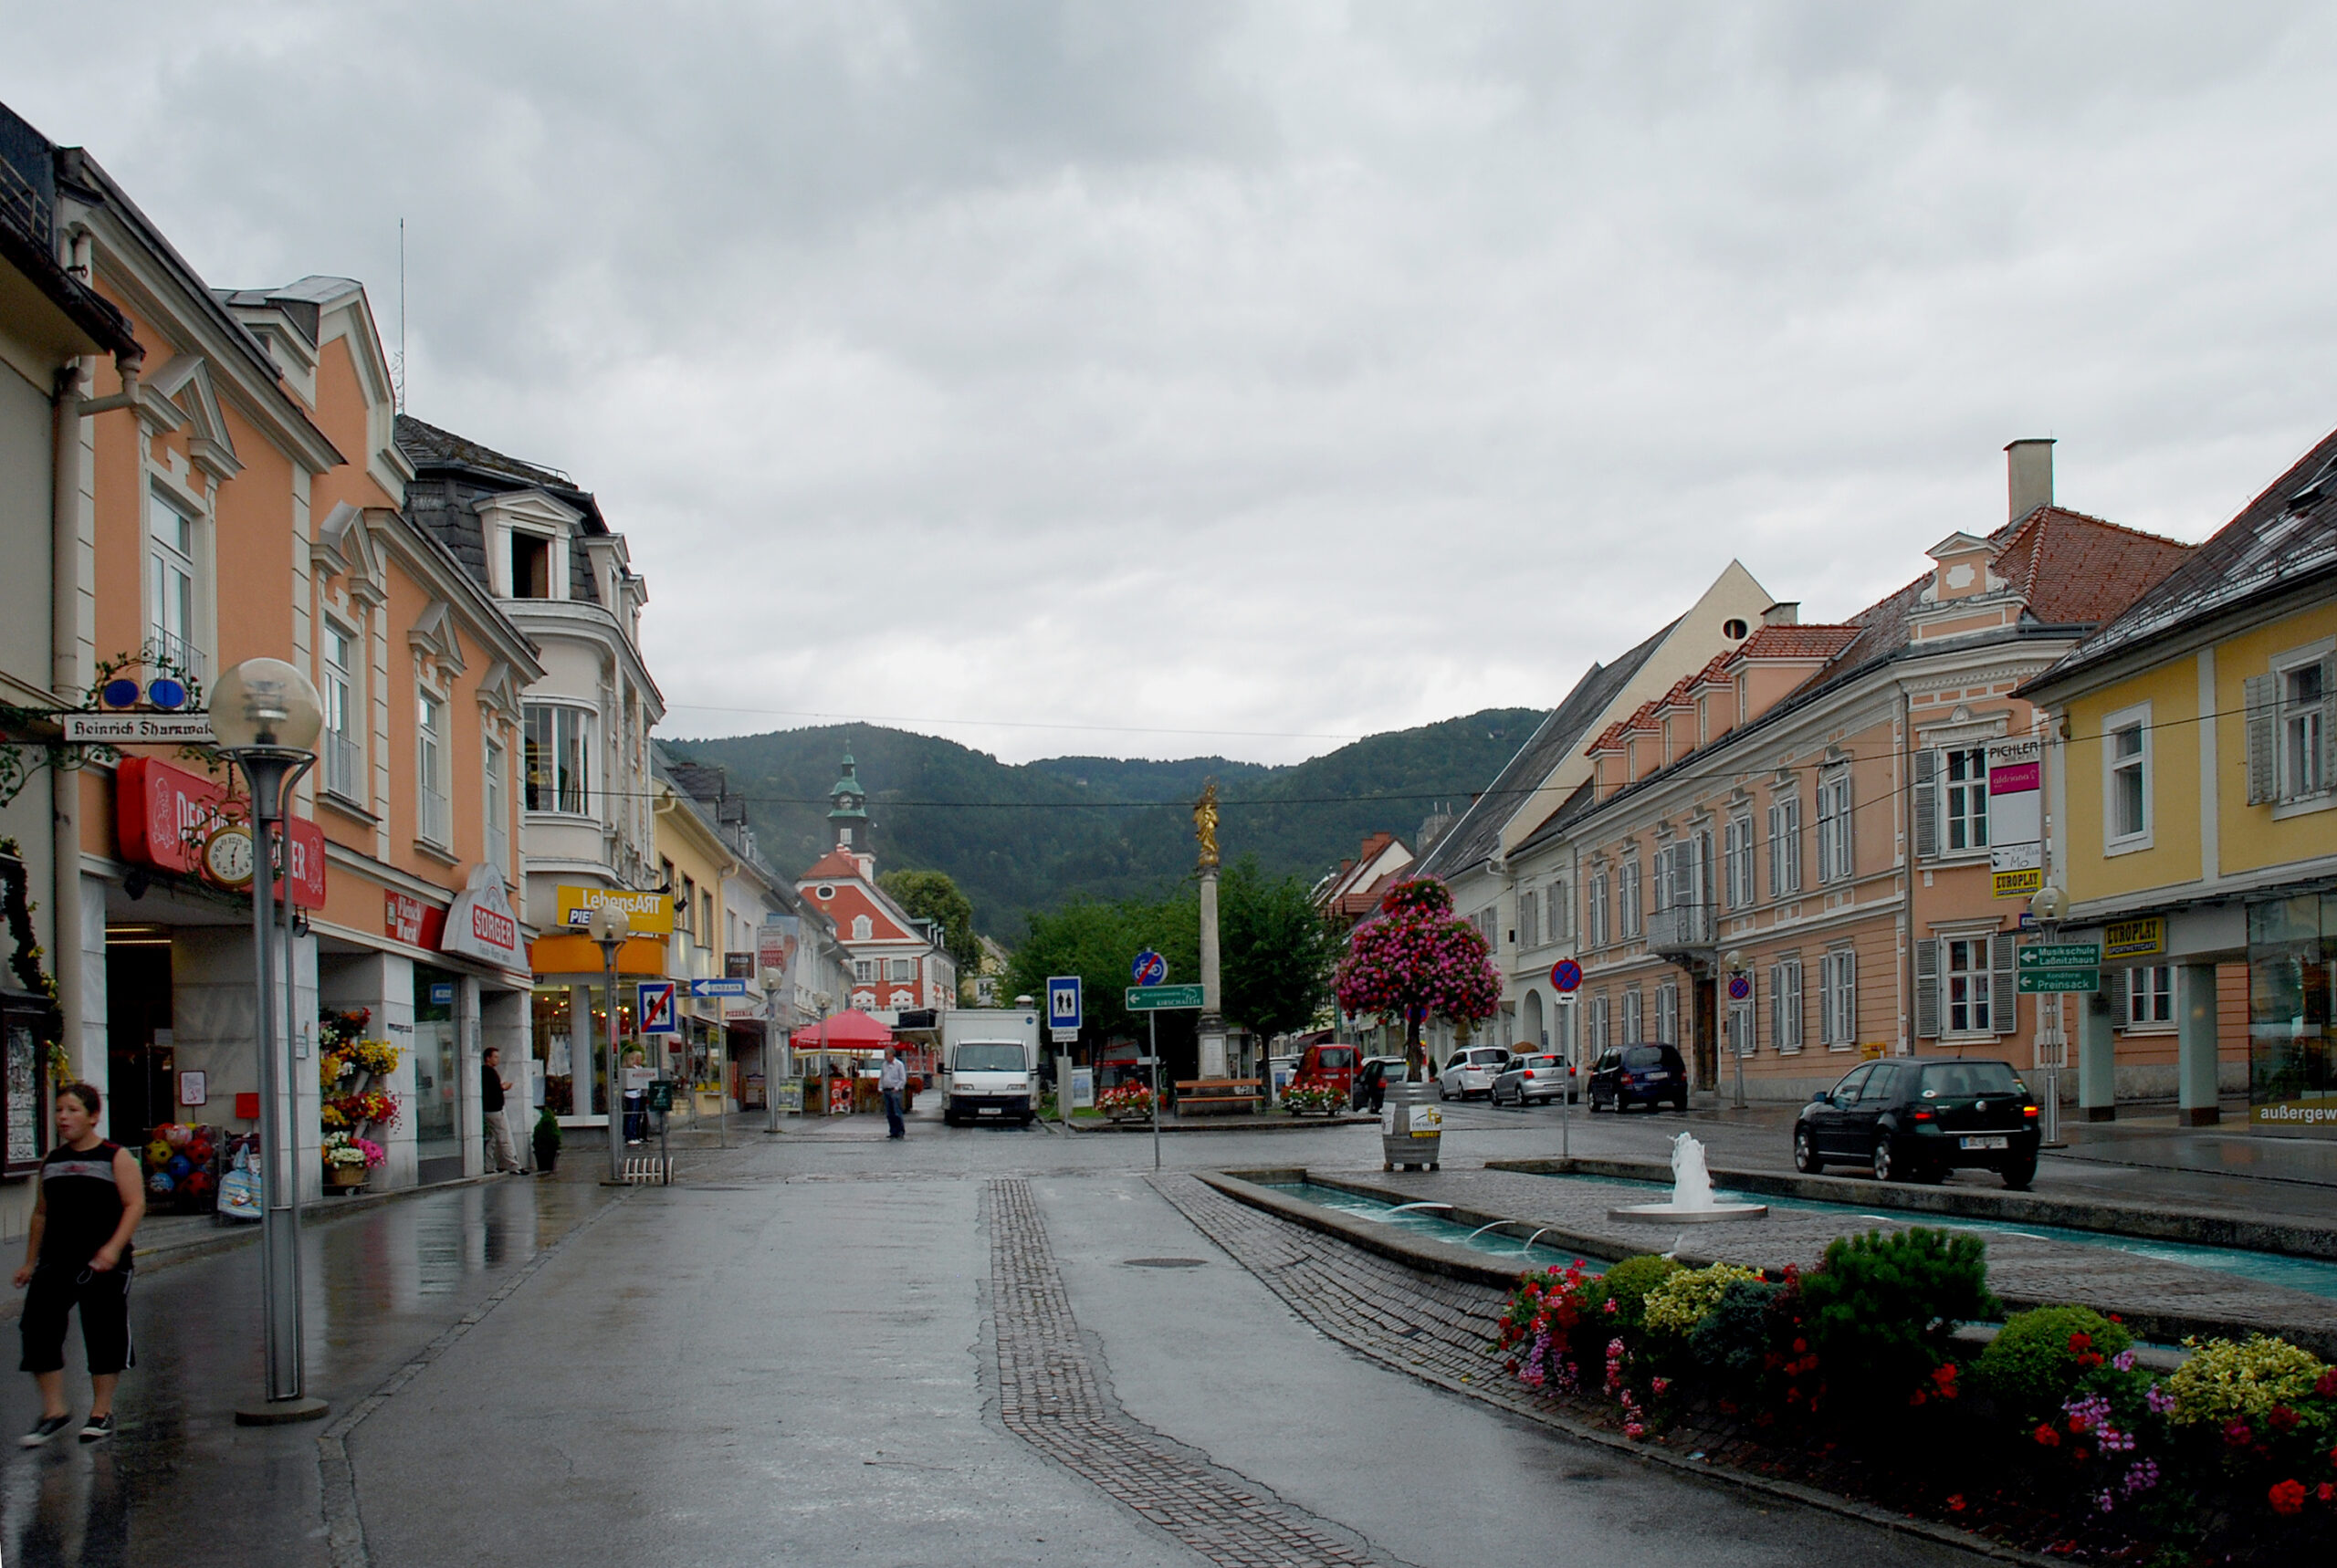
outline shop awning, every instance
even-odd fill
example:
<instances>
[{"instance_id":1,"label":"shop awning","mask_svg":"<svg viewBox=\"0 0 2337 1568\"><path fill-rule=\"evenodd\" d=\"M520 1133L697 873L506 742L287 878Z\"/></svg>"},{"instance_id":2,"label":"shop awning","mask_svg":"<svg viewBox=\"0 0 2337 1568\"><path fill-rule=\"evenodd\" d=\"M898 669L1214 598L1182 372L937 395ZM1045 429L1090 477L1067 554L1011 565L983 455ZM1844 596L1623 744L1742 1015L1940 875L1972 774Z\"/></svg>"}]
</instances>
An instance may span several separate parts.
<instances>
[{"instance_id":1,"label":"shop awning","mask_svg":"<svg viewBox=\"0 0 2337 1568\"><path fill-rule=\"evenodd\" d=\"M854 1009L830 1017L814 1027L795 1030L791 1039L795 1049L846 1048L871 1049L895 1044L893 1032L869 1014Z\"/></svg>"}]
</instances>

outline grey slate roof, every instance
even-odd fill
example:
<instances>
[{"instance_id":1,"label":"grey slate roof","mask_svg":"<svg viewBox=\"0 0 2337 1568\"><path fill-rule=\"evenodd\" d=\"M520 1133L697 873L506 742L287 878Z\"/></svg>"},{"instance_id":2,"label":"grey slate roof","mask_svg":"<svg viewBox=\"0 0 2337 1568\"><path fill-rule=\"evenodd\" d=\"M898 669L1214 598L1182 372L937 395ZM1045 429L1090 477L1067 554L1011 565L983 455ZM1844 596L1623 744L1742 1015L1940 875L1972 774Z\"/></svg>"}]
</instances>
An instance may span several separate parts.
<instances>
[{"instance_id":1,"label":"grey slate roof","mask_svg":"<svg viewBox=\"0 0 2337 1568\"><path fill-rule=\"evenodd\" d=\"M407 486L406 516L445 545L482 586L490 584L477 504L482 497L531 488L542 490L582 513L584 532L605 535L610 532L592 494L578 487L564 473L519 460L404 413L396 419L396 445L416 470L416 478ZM600 601L589 561L581 550L570 551L570 600L594 604Z\"/></svg>"},{"instance_id":2,"label":"grey slate roof","mask_svg":"<svg viewBox=\"0 0 2337 1568\"><path fill-rule=\"evenodd\" d=\"M1609 666L1595 664L1460 819L1438 841L1415 873L1446 878L1485 861L1498 847L1503 827L1573 748L1582 742L1590 725L1608 708L1678 622L1675 618Z\"/></svg>"},{"instance_id":3,"label":"grey slate roof","mask_svg":"<svg viewBox=\"0 0 2337 1568\"><path fill-rule=\"evenodd\" d=\"M2337 431L2325 436L2225 526L2105 626L2074 648L2032 686L2044 688L2144 643L2223 613L2254 600L2337 571Z\"/></svg>"}]
</instances>

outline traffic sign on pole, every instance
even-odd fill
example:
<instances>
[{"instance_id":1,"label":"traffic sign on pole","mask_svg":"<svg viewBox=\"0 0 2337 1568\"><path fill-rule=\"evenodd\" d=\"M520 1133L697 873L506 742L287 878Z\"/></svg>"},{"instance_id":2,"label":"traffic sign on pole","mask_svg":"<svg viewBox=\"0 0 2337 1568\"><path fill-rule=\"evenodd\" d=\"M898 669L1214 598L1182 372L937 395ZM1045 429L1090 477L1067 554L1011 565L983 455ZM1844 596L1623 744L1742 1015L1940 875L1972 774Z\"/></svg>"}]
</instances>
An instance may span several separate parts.
<instances>
[{"instance_id":1,"label":"traffic sign on pole","mask_svg":"<svg viewBox=\"0 0 2337 1568\"><path fill-rule=\"evenodd\" d=\"M1046 982L1048 999L1048 1020L1051 1030L1076 1033L1083 1026L1082 978L1077 976L1050 976Z\"/></svg>"},{"instance_id":2,"label":"traffic sign on pole","mask_svg":"<svg viewBox=\"0 0 2337 1568\"><path fill-rule=\"evenodd\" d=\"M1132 978L1138 987L1154 987L1165 982L1168 971L1166 958L1155 950L1148 948L1138 954L1132 966Z\"/></svg>"},{"instance_id":3,"label":"traffic sign on pole","mask_svg":"<svg viewBox=\"0 0 2337 1568\"><path fill-rule=\"evenodd\" d=\"M671 1035L680 1032L675 1003L676 986L674 980L645 980L637 983L636 1019L638 1032L646 1035Z\"/></svg>"},{"instance_id":4,"label":"traffic sign on pole","mask_svg":"<svg viewBox=\"0 0 2337 1568\"><path fill-rule=\"evenodd\" d=\"M1582 981L1583 974L1580 964L1572 958L1557 960L1550 971L1550 979L1553 986L1561 995L1568 995L1577 990Z\"/></svg>"},{"instance_id":5,"label":"traffic sign on pole","mask_svg":"<svg viewBox=\"0 0 2337 1568\"><path fill-rule=\"evenodd\" d=\"M1147 1011L1200 1009L1204 1004L1204 988L1197 984L1130 988L1126 993L1124 1007L1130 1011Z\"/></svg>"}]
</instances>

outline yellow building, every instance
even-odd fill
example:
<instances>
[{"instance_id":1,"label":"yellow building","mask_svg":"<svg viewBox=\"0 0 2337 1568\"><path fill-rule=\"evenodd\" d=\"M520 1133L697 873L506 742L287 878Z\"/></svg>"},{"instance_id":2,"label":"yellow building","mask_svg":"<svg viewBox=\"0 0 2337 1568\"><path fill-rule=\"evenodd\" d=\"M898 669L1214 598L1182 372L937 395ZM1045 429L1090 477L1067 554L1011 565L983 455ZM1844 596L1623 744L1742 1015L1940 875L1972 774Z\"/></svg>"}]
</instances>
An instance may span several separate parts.
<instances>
[{"instance_id":1,"label":"yellow building","mask_svg":"<svg viewBox=\"0 0 2337 1568\"><path fill-rule=\"evenodd\" d=\"M670 1076L693 1087L689 1104L696 1114L714 1115L736 1105L738 1088L733 1080L723 995L694 995L690 982L726 979L724 933L731 927L724 884L740 870L739 858L700 809L680 789L653 752L655 851L664 886L674 910L674 930L667 943L666 975L676 981L676 1010L681 1032L668 1039Z\"/></svg>"},{"instance_id":2,"label":"yellow building","mask_svg":"<svg viewBox=\"0 0 2337 1568\"><path fill-rule=\"evenodd\" d=\"M2104 944L2104 989L2078 1009L2080 1103L2091 1119L2109 1119L2120 1099L2173 1092L2185 1125L2216 1121L2219 1094L2246 1090L2253 1130L2337 1135L2337 1030L2332 1030L2332 976L2337 956L2337 437L2332 434L2148 594L2020 693L2058 716L2050 773L2051 864L2070 902L2064 939Z\"/></svg>"}]
</instances>

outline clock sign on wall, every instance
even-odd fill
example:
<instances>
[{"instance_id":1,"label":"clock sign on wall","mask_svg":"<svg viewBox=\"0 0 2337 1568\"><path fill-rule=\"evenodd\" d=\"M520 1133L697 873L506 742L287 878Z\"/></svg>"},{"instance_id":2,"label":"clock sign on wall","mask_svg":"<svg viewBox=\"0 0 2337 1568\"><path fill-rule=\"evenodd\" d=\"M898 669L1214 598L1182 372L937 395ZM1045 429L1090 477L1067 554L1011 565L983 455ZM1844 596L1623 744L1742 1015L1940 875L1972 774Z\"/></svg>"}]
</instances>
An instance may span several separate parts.
<instances>
[{"instance_id":1,"label":"clock sign on wall","mask_svg":"<svg viewBox=\"0 0 2337 1568\"><path fill-rule=\"evenodd\" d=\"M212 831L203 843L202 864L207 879L225 888L239 889L249 886L255 875L256 853L253 834L248 827L239 823L224 823Z\"/></svg>"}]
</instances>

